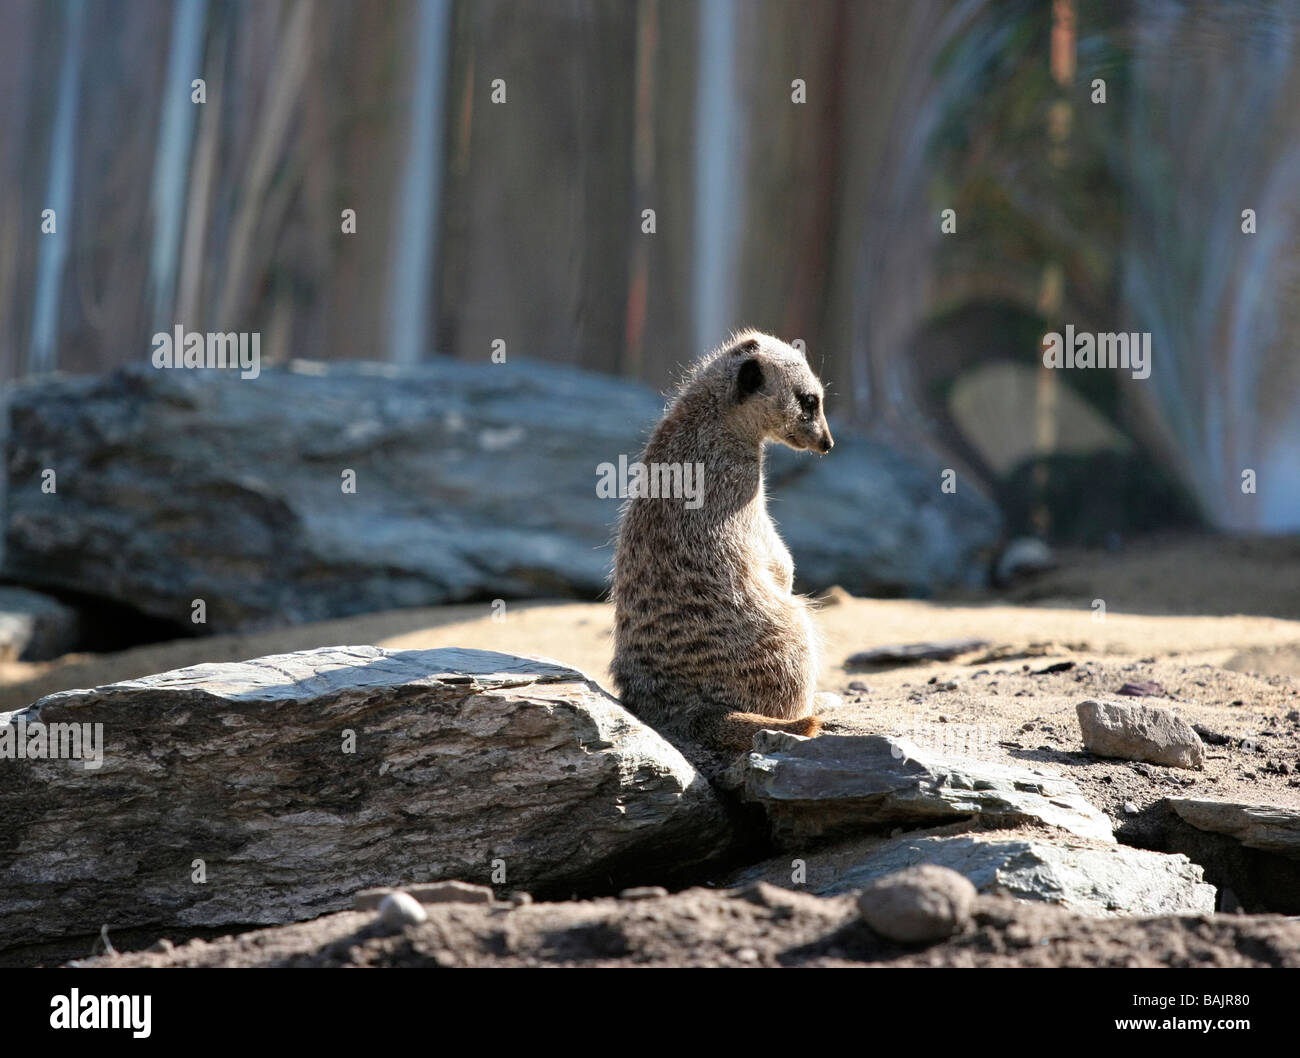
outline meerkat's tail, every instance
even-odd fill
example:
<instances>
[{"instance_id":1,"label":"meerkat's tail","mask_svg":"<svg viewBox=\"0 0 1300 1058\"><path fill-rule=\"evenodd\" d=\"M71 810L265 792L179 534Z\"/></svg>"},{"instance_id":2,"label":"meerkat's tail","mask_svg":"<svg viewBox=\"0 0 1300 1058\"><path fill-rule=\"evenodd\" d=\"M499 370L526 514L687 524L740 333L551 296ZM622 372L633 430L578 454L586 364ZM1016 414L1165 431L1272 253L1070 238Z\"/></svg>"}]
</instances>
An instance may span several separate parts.
<instances>
[{"instance_id":1,"label":"meerkat's tail","mask_svg":"<svg viewBox=\"0 0 1300 1058\"><path fill-rule=\"evenodd\" d=\"M754 734L763 729L777 730L808 737L815 736L821 730L822 720L816 715L794 719L780 719L759 714L736 712L706 714L696 717L691 725L691 736L702 744L729 751L745 751L750 749Z\"/></svg>"}]
</instances>

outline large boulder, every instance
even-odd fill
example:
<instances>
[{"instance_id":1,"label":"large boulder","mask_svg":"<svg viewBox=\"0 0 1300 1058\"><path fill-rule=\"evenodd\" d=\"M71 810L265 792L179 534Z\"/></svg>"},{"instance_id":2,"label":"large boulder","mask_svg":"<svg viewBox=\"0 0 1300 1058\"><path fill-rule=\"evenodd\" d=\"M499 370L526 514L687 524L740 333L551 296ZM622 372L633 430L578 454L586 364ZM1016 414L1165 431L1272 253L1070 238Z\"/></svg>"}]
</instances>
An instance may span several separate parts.
<instances>
[{"instance_id":1,"label":"large boulder","mask_svg":"<svg viewBox=\"0 0 1300 1058\"><path fill-rule=\"evenodd\" d=\"M707 783L677 751L578 671L550 662L474 650L389 651L373 647L336 647L268 657L236 664L207 664L98 688L53 693L20 713L0 714L0 796L0 947L93 933L102 926L178 928L295 922L351 905L355 892L369 887L457 878L513 889L569 892L627 881L668 880L720 853L729 840L726 816ZM72 744L52 724L103 725L83 729L82 760L33 758L39 731L69 752ZM25 741L22 760L13 751L18 737Z\"/></svg>"},{"instance_id":2,"label":"large boulder","mask_svg":"<svg viewBox=\"0 0 1300 1058\"><path fill-rule=\"evenodd\" d=\"M161 370L140 364L100 377L54 377L18 383L10 392L4 575L24 584L67 588L119 601L200 632L240 631L396 608L483 599L564 595L595 597L604 591L620 500L597 496L598 465L636 459L663 405L659 395L639 384L540 363L470 364L439 357L414 367L296 362L244 381L236 372ZM922 594L979 581L1000 529L996 509L971 489L942 493L938 466L837 429L837 450L826 460L782 450L771 455L772 509L793 552L801 589L818 590L837 583L857 593ZM191 625L196 598L205 601L206 622Z\"/></svg>"}]
</instances>

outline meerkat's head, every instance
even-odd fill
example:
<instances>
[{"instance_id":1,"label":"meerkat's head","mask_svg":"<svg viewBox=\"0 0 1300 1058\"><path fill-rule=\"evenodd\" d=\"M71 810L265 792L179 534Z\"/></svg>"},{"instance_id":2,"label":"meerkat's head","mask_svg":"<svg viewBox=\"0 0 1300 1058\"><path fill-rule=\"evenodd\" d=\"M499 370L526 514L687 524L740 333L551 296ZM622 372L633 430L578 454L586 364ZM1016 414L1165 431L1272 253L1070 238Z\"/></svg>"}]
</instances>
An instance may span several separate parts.
<instances>
[{"instance_id":1,"label":"meerkat's head","mask_svg":"<svg viewBox=\"0 0 1300 1058\"><path fill-rule=\"evenodd\" d=\"M829 453L834 443L825 415L823 386L799 351L776 338L754 331L744 331L734 337L708 362L707 372L713 382L725 387L724 406L728 415L743 434L760 442L770 440L784 444L794 449Z\"/></svg>"}]
</instances>

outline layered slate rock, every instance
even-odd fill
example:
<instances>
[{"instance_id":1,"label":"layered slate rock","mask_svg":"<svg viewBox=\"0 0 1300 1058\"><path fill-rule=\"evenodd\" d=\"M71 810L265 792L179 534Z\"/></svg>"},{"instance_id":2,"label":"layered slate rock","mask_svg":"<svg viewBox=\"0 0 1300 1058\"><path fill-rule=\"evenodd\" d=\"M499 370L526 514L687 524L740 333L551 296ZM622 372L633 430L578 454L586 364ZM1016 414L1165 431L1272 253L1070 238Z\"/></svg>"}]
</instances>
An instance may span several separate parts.
<instances>
[{"instance_id":1,"label":"layered slate rock","mask_svg":"<svg viewBox=\"0 0 1300 1058\"><path fill-rule=\"evenodd\" d=\"M70 760L0 760L0 946L144 925L166 928L287 923L350 906L358 889L456 878L509 890L562 891L676 874L710 858L727 842L726 817L708 785L677 751L581 673L555 663L474 650L391 651L373 647L338 647L267 657L237 664L208 664L102 687L51 694L21 713L0 715L0 725L103 724L104 754L99 768Z\"/></svg>"},{"instance_id":2,"label":"layered slate rock","mask_svg":"<svg viewBox=\"0 0 1300 1058\"><path fill-rule=\"evenodd\" d=\"M1133 704L1088 700L1076 706L1085 749L1099 756L1147 762L1173 767L1199 769L1204 764L1204 744L1189 724L1167 709Z\"/></svg>"},{"instance_id":3,"label":"layered slate rock","mask_svg":"<svg viewBox=\"0 0 1300 1058\"><path fill-rule=\"evenodd\" d=\"M919 828L974 817L1004 827L1034 820L1087 838L1115 841L1108 817L1091 805L1072 781L1041 770L939 755L896 737L829 735L808 739L782 732L764 731L755 736L754 750L730 769L723 781L744 799L763 806L775 838L786 847L796 847L811 840L894 826Z\"/></svg>"},{"instance_id":4,"label":"layered slate rock","mask_svg":"<svg viewBox=\"0 0 1300 1058\"><path fill-rule=\"evenodd\" d=\"M1205 882L1202 868L1183 856L1064 836L1052 840L1044 833L990 831L953 834L916 833L876 842L853 842L806 855L806 887L822 897L852 892L898 872L923 865L947 868L966 877L980 892L1050 903L1087 915L1144 915L1213 912L1217 889ZM730 884L743 884L763 879L777 881L788 864L775 862L743 873Z\"/></svg>"},{"instance_id":5,"label":"layered slate rock","mask_svg":"<svg viewBox=\"0 0 1300 1058\"><path fill-rule=\"evenodd\" d=\"M1287 807L1192 798L1167 798L1165 804L1182 819L1199 830L1232 838L1246 848L1277 854L1300 862L1300 811Z\"/></svg>"},{"instance_id":6,"label":"layered slate rock","mask_svg":"<svg viewBox=\"0 0 1300 1058\"><path fill-rule=\"evenodd\" d=\"M662 407L662 397L641 384L539 363L473 364L435 358L415 366L296 363L243 380L237 372L165 370L135 365L107 375L27 380L11 389L3 575L24 585L66 588L114 600L198 632L246 631L405 607L505 598L603 595L621 498L598 495L599 466L635 462ZM973 490L942 496L934 489L938 463L837 429L837 449L828 460L773 448L768 470L773 512L793 553L800 590L815 591L837 584L858 594L922 595L981 581L1001 528L996 506ZM206 623L191 624L193 600L206 603ZM57 492L43 491L43 471L57 469Z\"/></svg>"}]
</instances>

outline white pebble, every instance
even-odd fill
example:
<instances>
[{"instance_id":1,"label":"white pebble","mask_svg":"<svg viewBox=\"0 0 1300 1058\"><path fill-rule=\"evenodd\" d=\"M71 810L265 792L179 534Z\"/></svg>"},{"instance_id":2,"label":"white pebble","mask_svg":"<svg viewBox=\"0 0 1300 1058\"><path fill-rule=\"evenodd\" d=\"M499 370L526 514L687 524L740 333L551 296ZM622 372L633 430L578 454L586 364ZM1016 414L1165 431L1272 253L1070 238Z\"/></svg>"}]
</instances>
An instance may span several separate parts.
<instances>
[{"instance_id":1,"label":"white pebble","mask_svg":"<svg viewBox=\"0 0 1300 1058\"><path fill-rule=\"evenodd\" d=\"M410 895L404 892L399 891L390 894L384 898L379 907L379 919L386 925L398 928L421 923L427 920L427 913L422 905Z\"/></svg>"}]
</instances>

